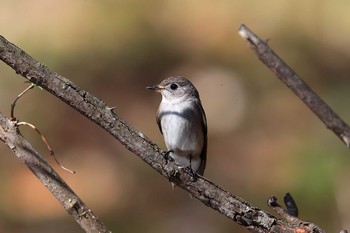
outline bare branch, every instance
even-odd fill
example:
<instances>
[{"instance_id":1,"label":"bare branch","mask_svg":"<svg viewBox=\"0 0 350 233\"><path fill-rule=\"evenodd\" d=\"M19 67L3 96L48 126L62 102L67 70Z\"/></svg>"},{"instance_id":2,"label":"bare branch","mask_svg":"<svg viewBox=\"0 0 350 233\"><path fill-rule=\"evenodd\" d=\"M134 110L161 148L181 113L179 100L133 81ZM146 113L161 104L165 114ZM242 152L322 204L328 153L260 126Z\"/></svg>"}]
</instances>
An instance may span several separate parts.
<instances>
[{"instance_id":1,"label":"bare branch","mask_svg":"<svg viewBox=\"0 0 350 233\"><path fill-rule=\"evenodd\" d=\"M244 25L241 25L239 29L239 33L241 37L248 41L250 46L256 53L258 57L269 69L275 73L277 77L301 99L319 118L327 127L331 130L345 143L348 148L350 148L350 127L327 105L298 75L268 46L267 42L262 40L248 28Z\"/></svg>"},{"instance_id":2,"label":"bare branch","mask_svg":"<svg viewBox=\"0 0 350 233\"><path fill-rule=\"evenodd\" d=\"M289 227L287 223L251 205L242 199L222 189L210 181L200 176L195 183L192 179L189 169L179 169L173 161L166 161L158 146L145 137L143 133L137 131L127 124L117 115L102 101L83 90L69 80L50 70L4 38L0 36L0 59L14 69L17 73L51 93L78 111L83 115L104 129L126 147L126 148L134 153L150 166L167 179L188 192L207 206L223 214L227 217L251 231L256 232L294 232L293 228Z\"/></svg>"},{"instance_id":3,"label":"bare branch","mask_svg":"<svg viewBox=\"0 0 350 233\"><path fill-rule=\"evenodd\" d=\"M28 167L49 190L52 193L65 209L86 232L94 233L103 232L105 233L110 232L106 227L93 213L61 178L54 170L38 153L30 144L26 139L21 136L17 128L17 123L7 118L0 112L0 140L4 142L16 155L20 160L28 166Z\"/></svg>"}]
</instances>

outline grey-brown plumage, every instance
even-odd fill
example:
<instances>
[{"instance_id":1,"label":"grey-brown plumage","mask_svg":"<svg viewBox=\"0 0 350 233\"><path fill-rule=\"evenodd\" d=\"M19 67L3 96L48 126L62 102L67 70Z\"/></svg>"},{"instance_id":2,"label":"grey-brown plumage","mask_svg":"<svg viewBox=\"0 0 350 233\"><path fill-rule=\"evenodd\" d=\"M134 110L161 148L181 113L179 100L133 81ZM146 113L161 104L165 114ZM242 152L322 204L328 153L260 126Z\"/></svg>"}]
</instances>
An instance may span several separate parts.
<instances>
[{"instance_id":1,"label":"grey-brown plumage","mask_svg":"<svg viewBox=\"0 0 350 233\"><path fill-rule=\"evenodd\" d=\"M207 142L207 123L205 113L202 106L198 91L196 89L190 81L183 77L175 76L163 80L159 85L146 87L149 89L162 93L162 99L157 114L156 120L160 130L164 137L165 143L169 151L169 155L178 163L182 166L190 166L193 172L203 176L206 164Z\"/></svg>"}]
</instances>

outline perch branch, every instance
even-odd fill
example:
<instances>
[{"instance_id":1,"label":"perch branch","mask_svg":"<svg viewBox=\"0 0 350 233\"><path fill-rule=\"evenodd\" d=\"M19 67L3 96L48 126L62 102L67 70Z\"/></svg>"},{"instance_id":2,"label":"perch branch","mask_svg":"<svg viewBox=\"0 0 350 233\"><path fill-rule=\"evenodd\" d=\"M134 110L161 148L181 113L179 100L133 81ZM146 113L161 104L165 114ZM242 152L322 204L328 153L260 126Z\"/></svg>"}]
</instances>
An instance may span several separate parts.
<instances>
[{"instance_id":1,"label":"perch branch","mask_svg":"<svg viewBox=\"0 0 350 233\"><path fill-rule=\"evenodd\" d=\"M239 34L248 42L250 46L256 53L258 57L270 70L274 72L279 79L289 88L311 109L326 126L327 128L331 130L345 143L348 148L350 148L350 127L327 105L311 88L268 46L267 42L261 39L248 28L244 25L241 25L239 29Z\"/></svg>"},{"instance_id":2,"label":"perch branch","mask_svg":"<svg viewBox=\"0 0 350 233\"><path fill-rule=\"evenodd\" d=\"M189 169L179 169L174 162L165 160L158 146L153 143L148 139L142 133L135 130L127 124L102 101L83 90L71 81L52 71L42 64L35 60L16 46L0 36L0 59L10 66L20 75L51 93L92 121L104 129L129 150L139 157L150 166L167 179L188 192L207 206L219 212L235 222L243 226L253 232L294 232L294 229L290 228L287 223L251 205L242 199L222 189L210 181L200 176L195 183L192 179Z\"/></svg>"}]
</instances>

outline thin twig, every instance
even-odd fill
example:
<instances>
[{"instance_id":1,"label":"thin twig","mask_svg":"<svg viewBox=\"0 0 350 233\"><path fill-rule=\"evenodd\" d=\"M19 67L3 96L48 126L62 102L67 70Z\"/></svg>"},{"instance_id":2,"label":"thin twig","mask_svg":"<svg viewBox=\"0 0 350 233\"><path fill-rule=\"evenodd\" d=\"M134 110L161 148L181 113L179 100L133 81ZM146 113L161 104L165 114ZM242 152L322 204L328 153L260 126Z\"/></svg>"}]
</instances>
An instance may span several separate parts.
<instances>
[{"instance_id":1,"label":"thin twig","mask_svg":"<svg viewBox=\"0 0 350 233\"><path fill-rule=\"evenodd\" d=\"M241 37L248 41L250 46L256 53L258 57L268 68L275 73L277 77L299 97L318 117L326 126L327 128L331 130L345 143L348 148L350 148L350 127L327 105L311 88L268 46L267 42L261 39L248 28L242 24L239 29L239 33Z\"/></svg>"},{"instance_id":2,"label":"thin twig","mask_svg":"<svg viewBox=\"0 0 350 233\"><path fill-rule=\"evenodd\" d=\"M29 87L28 87L17 96L11 105L11 120L15 121L14 120L16 119L14 115L14 111L16 103L19 99L22 96L28 91L34 87L36 85L32 83L31 83Z\"/></svg>"},{"instance_id":3,"label":"thin twig","mask_svg":"<svg viewBox=\"0 0 350 233\"><path fill-rule=\"evenodd\" d=\"M39 135L49 151L51 156L52 156L57 164L64 170L73 174L77 173L76 172L67 168L62 165L61 164L56 157L54 152L51 148L46 138L45 137L36 126L27 122L16 122L16 119L14 115L14 111L16 104L16 103L24 94L35 86L34 82L33 84L32 82L29 87L28 87L17 96L11 105L11 120L15 122L17 126L23 125L28 126L35 130Z\"/></svg>"},{"instance_id":4,"label":"thin twig","mask_svg":"<svg viewBox=\"0 0 350 233\"><path fill-rule=\"evenodd\" d=\"M44 135L43 135L37 127L32 124L31 124L27 122L18 122L15 124L19 126L22 125L28 126L30 127L36 131L39 135L49 151L51 156L52 156L57 164L64 170L73 174L77 173L76 172L67 168L62 165L61 164L58 160L55 155L55 153L52 149Z\"/></svg>"}]
</instances>

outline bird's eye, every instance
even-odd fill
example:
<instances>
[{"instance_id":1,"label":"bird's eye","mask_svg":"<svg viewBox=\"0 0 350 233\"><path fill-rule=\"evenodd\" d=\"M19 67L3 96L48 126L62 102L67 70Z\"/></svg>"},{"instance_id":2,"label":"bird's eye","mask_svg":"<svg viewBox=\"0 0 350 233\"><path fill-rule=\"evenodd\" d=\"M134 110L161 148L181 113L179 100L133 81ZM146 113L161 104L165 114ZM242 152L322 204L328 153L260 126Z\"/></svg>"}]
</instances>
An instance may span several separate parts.
<instances>
[{"instance_id":1,"label":"bird's eye","mask_svg":"<svg viewBox=\"0 0 350 233\"><path fill-rule=\"evenodd\" d=\"M178 85L173 83L173 85L172 83L170 87L172 90L176 90L178 87Z\"/></svg>"}]
</instances>

